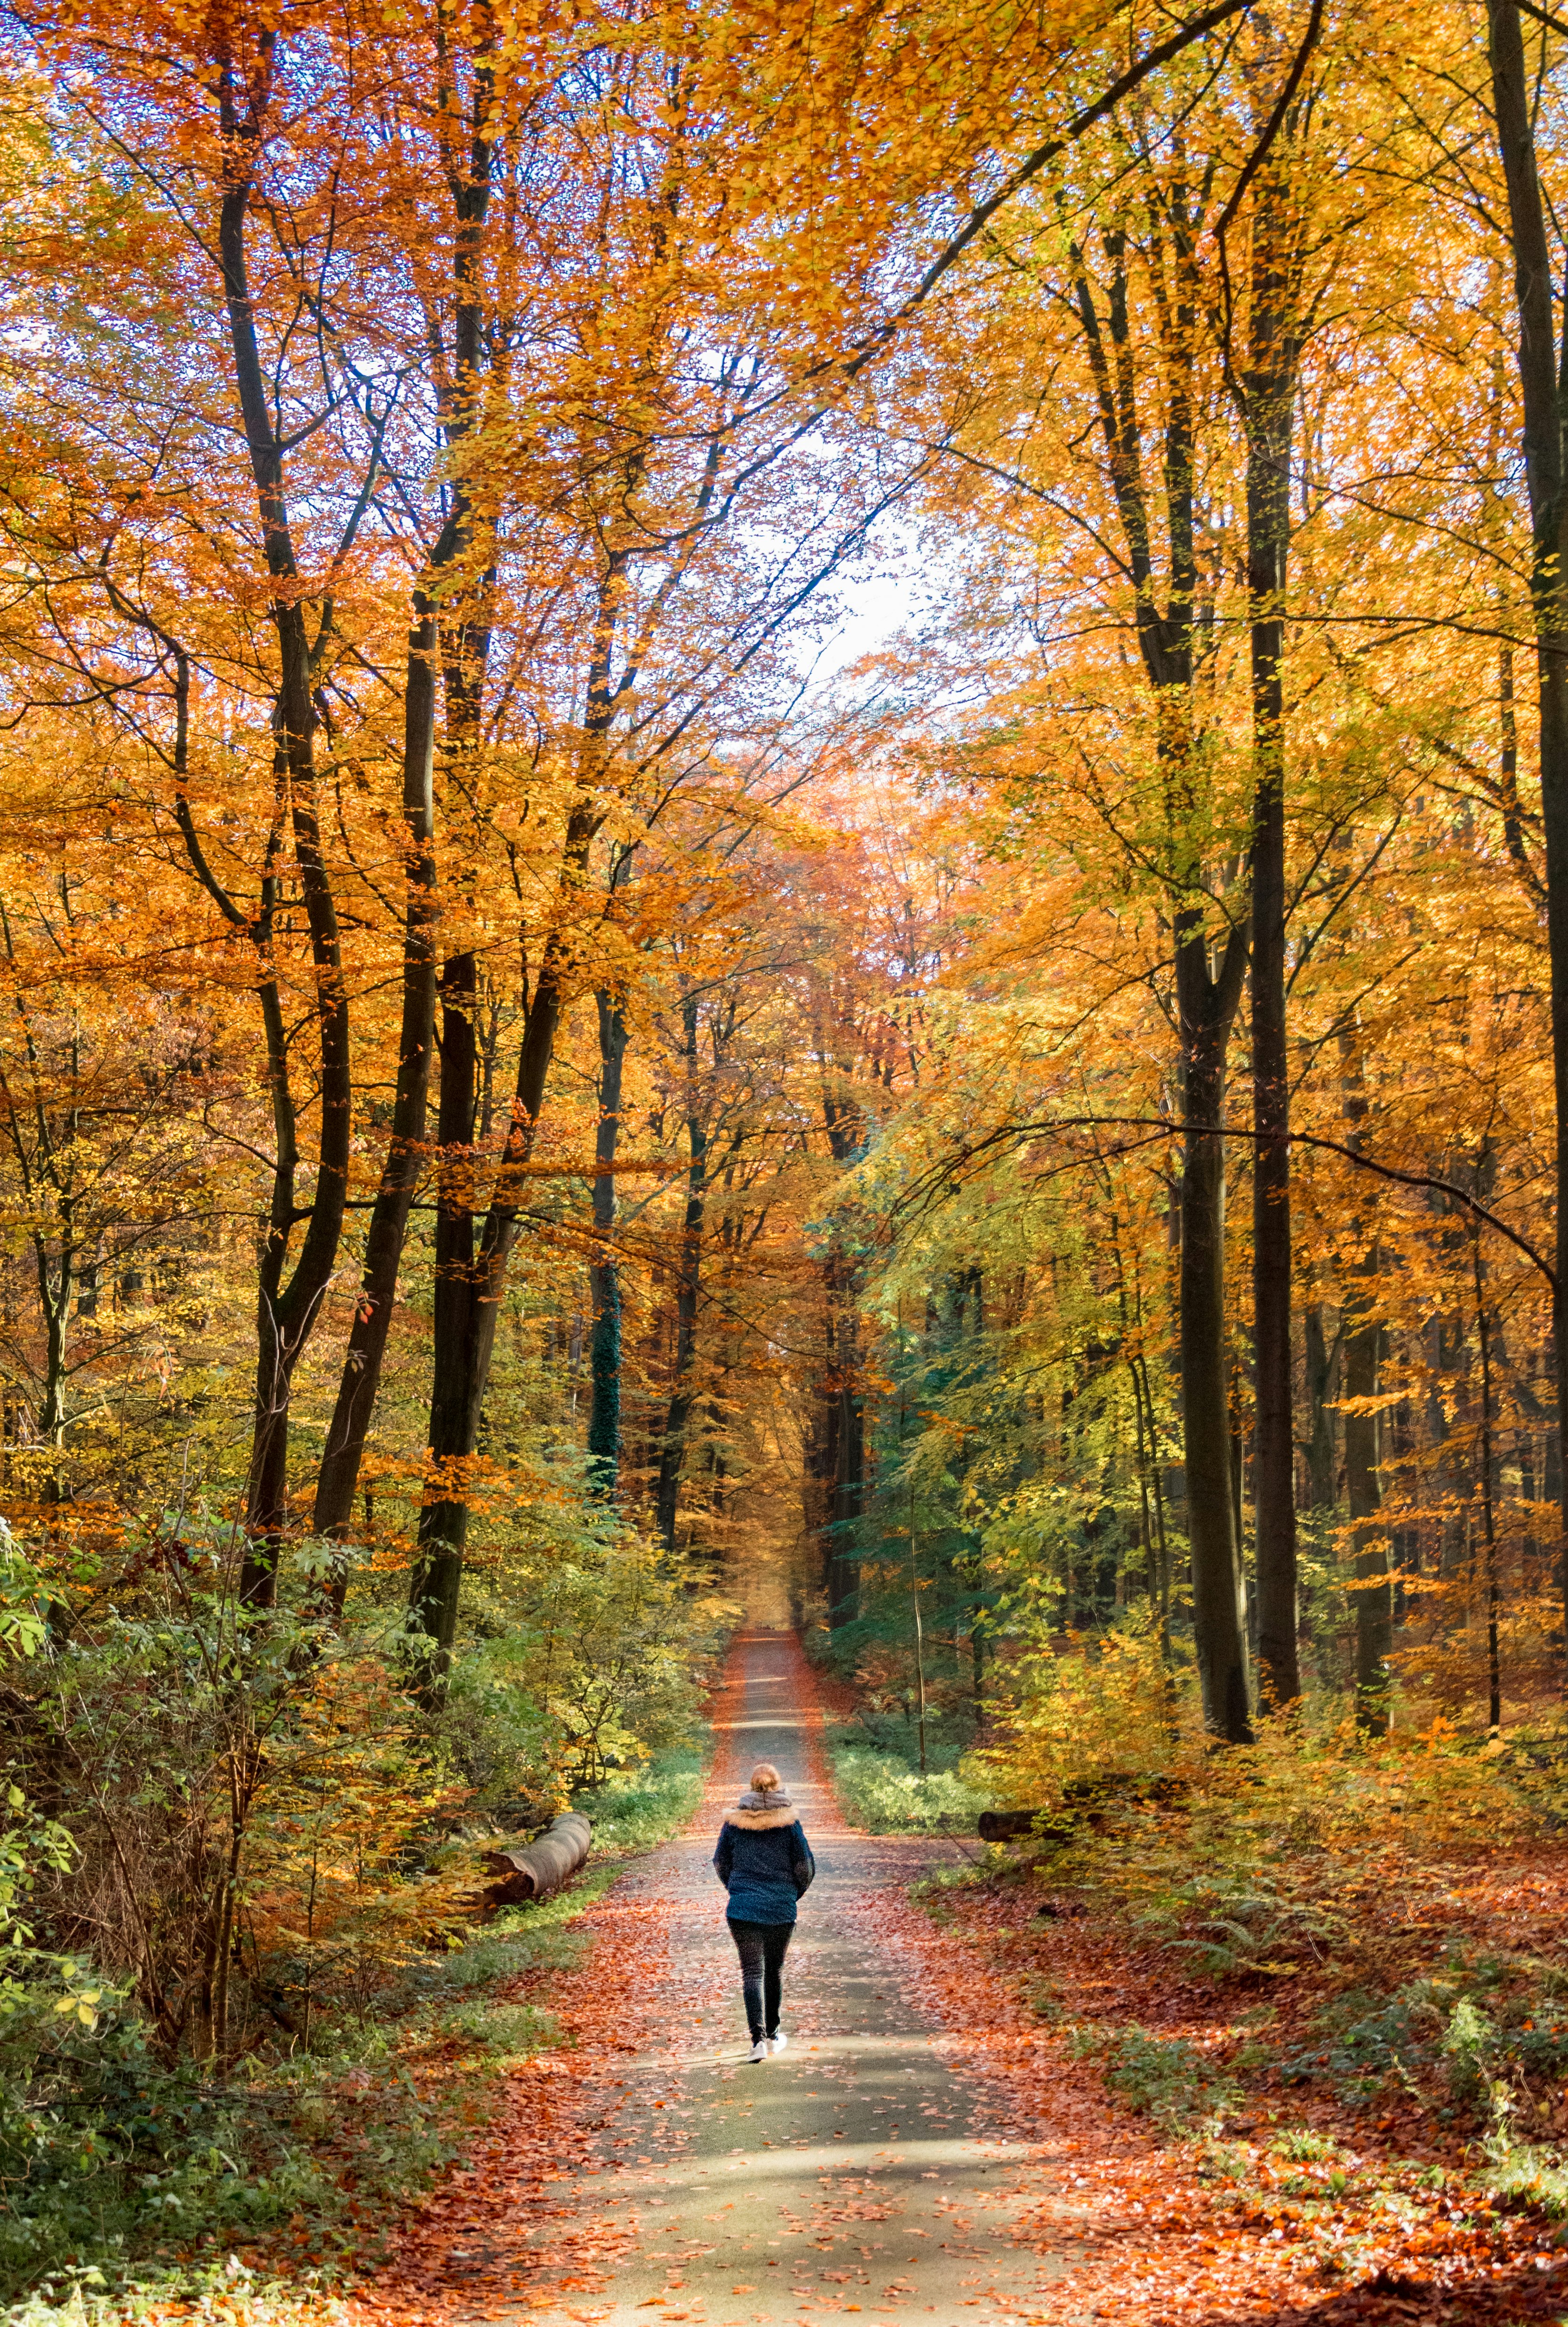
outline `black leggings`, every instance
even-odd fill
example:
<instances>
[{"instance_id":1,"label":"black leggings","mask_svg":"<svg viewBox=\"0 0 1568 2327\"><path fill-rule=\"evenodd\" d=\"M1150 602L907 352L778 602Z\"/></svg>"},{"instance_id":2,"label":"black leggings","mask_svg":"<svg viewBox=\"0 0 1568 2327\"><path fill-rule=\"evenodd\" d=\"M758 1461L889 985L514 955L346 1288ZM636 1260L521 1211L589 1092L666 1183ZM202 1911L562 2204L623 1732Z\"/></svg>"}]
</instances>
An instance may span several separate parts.
<instances>
[{"instance_id":1,"label":"black leggings","mask_svg":"<svg viewBox=\"0 0 1568 2327\"><path fill-rule=\"evenodd\" d=\"M795 1926L789 1923L762 1923L729 1918L729 1926L739 1953L747 2019L753 2042L778 2033L781 1995L781 1967Z\"/></svg>"}]
</instances>

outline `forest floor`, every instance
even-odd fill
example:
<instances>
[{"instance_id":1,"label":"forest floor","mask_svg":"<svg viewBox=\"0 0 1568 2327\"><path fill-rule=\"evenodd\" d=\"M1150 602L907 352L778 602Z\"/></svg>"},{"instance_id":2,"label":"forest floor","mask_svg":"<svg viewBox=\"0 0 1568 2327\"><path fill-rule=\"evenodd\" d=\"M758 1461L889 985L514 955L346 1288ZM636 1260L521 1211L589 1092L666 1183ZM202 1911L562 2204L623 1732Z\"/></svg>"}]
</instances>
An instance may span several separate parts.
<instances>
[{"instance_id":1,"label":"forest floor","mask_svg":"<svg viewBox=\"0 0 1568 2327\"><path fill-rule=\"evenodd\" d=\"M910 1901L910 1883L966 1864L961 1844L867 1837L845 1827L826 1781L820 1693L794 1639L754 1631L737 1639L714 1715L718 1749L703 1808L686 1834L636 1864L587 1914L593 1943L575 1968L549 1975L547 1999L569 2041L518 2068L466 2157L393 2230L387 2263L341 2308L354 2327L447 2327L484 2321L770 2322L859 2313L870 2322L962 2326L977 2315L1068 2327L1091 2320L1340 2327L1342 2322L1568 2321L1568 2259L1540 2217L1491 2203L1459 2154L1398 2117L1330 2124L1323 2107L1283 2097L1259 2107L1231 2080L1237 2118L1181 2138L1113 2099L1102 2072L1116 2057L1092 2035L1132 2021L1180 2031L1188 2063L1231 2053L1246 2003L1171 1977L1080 1900L1043 1897L1038 1882L984 1883ZM787 1967L784 2054L751 2065L732 1950L709 1859L723 1809L761 1756L786 1771L820 1866Z\"/></svg>"}]
</instances>

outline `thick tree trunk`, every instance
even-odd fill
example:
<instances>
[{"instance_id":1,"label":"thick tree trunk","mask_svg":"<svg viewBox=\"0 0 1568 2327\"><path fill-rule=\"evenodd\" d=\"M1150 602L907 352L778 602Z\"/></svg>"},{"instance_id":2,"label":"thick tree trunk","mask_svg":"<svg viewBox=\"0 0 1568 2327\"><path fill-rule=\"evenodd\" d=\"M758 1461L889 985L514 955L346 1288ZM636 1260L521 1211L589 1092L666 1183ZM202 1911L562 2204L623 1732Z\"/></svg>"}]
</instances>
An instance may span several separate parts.
<instances>
[{"instance_id":1,"label":"thick tree trunk","mask_svg":"<svg viewBox=\"0 0 1568 2327\"><path fill-rule=\"evenodd\" d=\"M621 1310L620 1271L613 1246L617 1205L613 1171L619 1136L623 1068L629 1033L621 995L602 990L596 996L601 1071L595 1157L598 1172L593 1190L596 1257L592 1267L591 1406L587 1439L591 1481L596 1494L611 1500L618 1490L621 1440Z\"/></svg>"},{"instance_id":2,"label":"thick tree trunk","mask_svg":"<svg viewBox=\"0 0 1568 2327\"><path fill-rule=\"evenodd\" d=\"M1263 171L1254 198L1253 276L1246 388L1248 566L1255 808L1252 851L1251 1030L1255 1144L1253 1192L1255 1415L1254 1451L1256 1600L1260 1687L1265 1702L1282 1707L1299 1699L1297 1557L1292 1393L1292 1263L1286 983L1285 773L1284 716L1285 596L1290 540L1290 461L1297 363L1286 184L1278 168Z\"/></svg>"},{"instance_id":3,"label":"thick tree trunk","mask_svg":"<svg viewBox=\"0 0 1568 2327\"><path fill-rule=\"evenodd\" d=\"M440 1138L443 1178L438 1198L429 1472L409 1593L410 1613L434 1647L431 1687L439 1688L454 1644L469 1516L468 1478L488 1387L506 1275L522 1198L522 1170L530 1161L563 1009L573 940L566 922L600 818L592 799L581 794L566 827L556 922L546 942L521 1044L508 1134L476 1250L473 1182L479 1159L471 1145L478 1093L473 957L454 957L443 973Z\"/></svg>"},{"instance_id":4,"label":"thick tree trunk","mask_svg":"<svg viewBox=\"0 0 1568 2327\"><path fill-rule=\"evenodd\" d=\"M1554 267L1535 146L1535 78L1526 70L1518 0L1487 0L1493 110L1507 193L1519 332L1517 358L1524 414L1524 453L1532 521L1532 595L1537 649L1540 769L1545 842L1555 1126L1555 1276L1554 1332L1557 1402L1558 1477L1561 1493L1560 1592L1563 1615L1564 1686L1568 1689L1568 470L1554 305Z\"/></svg>"}]
</instances>

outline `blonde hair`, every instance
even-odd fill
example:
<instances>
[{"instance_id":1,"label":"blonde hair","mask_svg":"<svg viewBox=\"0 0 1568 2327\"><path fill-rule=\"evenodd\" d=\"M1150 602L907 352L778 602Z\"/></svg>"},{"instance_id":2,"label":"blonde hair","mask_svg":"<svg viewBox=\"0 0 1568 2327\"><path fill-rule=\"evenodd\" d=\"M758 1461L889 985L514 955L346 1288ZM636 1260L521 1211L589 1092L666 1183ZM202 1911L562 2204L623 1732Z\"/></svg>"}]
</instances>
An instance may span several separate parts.
<instances>
[{"instance_id":1,"label":"blonde hair","mask_svg":"<svg viewBox=\"0 0 1568 2327\"><path fill-rule=\"evenodd\" d=\"M780 1775L774 1766L766 1762L761 1762L753 1769L751 1779L751 1785L753 1791L763 1793L779 1789L781 1785Z\"/></svg>"}]
</instances>

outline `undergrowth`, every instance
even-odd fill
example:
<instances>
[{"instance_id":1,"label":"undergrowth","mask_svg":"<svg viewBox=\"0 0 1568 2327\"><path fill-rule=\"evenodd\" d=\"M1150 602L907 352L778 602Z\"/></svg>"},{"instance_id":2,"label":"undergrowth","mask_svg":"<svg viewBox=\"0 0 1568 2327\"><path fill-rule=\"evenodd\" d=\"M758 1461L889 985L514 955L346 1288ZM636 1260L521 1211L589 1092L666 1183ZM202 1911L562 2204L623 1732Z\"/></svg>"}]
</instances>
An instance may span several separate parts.
<instances>
[{"instance_id":1,"label":"undergrowth","mask_svg":"<svg viewBox=\"0 0 1568 2327\"><path fill-rule=\"evenodd\" d=\"M1524 2207L1568 2220L1568 1979L1549 1905L1521 1920L1519 1871L1493 1884L1500 1852L1556 1882L1568 1808L1568 1734L1552 1723L1499 1736L1462 1734L1443 1719L1369 1741L1339 1705L1260 1722L1257 1743L1220 1752L1178 1718L1153 1656L1133 1640L1099 1660L1069 1654L1020 1688L1019 1703L965 1771L1011 1806L1050 1814L1031 1836L925 1886L929 1911L964 1920L966 1892L978 1886L1041 1903L997 1925L1025 2005L1061 2033L1075 2057L1100 2067L1109 2094L1174 2140L1208 2136L1206 2175L1251 2185L1259 2168L1227 2165L1232 2117L1272 2140L1275 2161L1296 2160L1303 2202L1338 2201L1350 2170L1343 2158L1377 2153L1416 2190L1423 2173L1442 2173L1475 2204ZM1097 1928L1095 1981L1079 1986L1041 1926L1087 1913ZM1102 1700L1114 1690L1121 1708L1122 1762L1103 1760Z\"/></svg>"},{"instance_id":2,"label":"undergrowth","mask_svg":"<svg viewBox=\"0 0 1568 2327\"><path fill-rule=\"evenodd\" d=\"M630 1853L651 1847L685 1821L701 1793L702 1757L688 1750L664 1755L638 1775L617 1775L585 1805L595 1821L593 1855L583 1874L555 1900L464 1925L439 1924L423 1949L404 1950L361 2008L317 2013L307 2037L279 2026L277 2045L244 2053L222 2079L201 2062L162 2059L130 1997L98 1985L84 2010L61 2011L61 1977L13 1984L0 2013L0 2287L12 2327L59 2319L61 2307L116 2317L155 2301L245 2302L248 2316L265 2316L268 2280L255 2260L288 2239L290 2288L329 2288L376 2257L379 2225L390 2209L460 2154L507 2067L560 2042L561 2030L547 2008L508 1994L523 1977L570 1967L589 1943L579 1920Z\"/></svg>"},{"instance_id":3,"label":"undergrowth","mask_svg":"<svg viewBox=\"0 0 1568 2327\"><path fill-rule=\"evenodd\" d=\"M1110 2029L1080 2023L1069 2033L1069 2048L1077 2058L1095 2060L1101 2065L1107 2087L1168 2132L1182 2134L1202 2120L1218 2120L1239 2103L1240 2087L1217 2067L1199 2048L1185 2039L1162 2038L1136 2024Z\"/></svg>"},{"instance_id":4,"label":"undergrowth","mask_svg":"<svg viewBox=\"0 0 1568 2327\"><path fill-rule=\"evenodd\" d=\"M851 1741L841 1734L828 1743L835 1788L852 1822L870 1833L975 1833L978 1815L990 1800L989 1792L971 1783L953 1766L930 1768L923 1774L899 1752Z\"/></svg>"}]
</instances>

